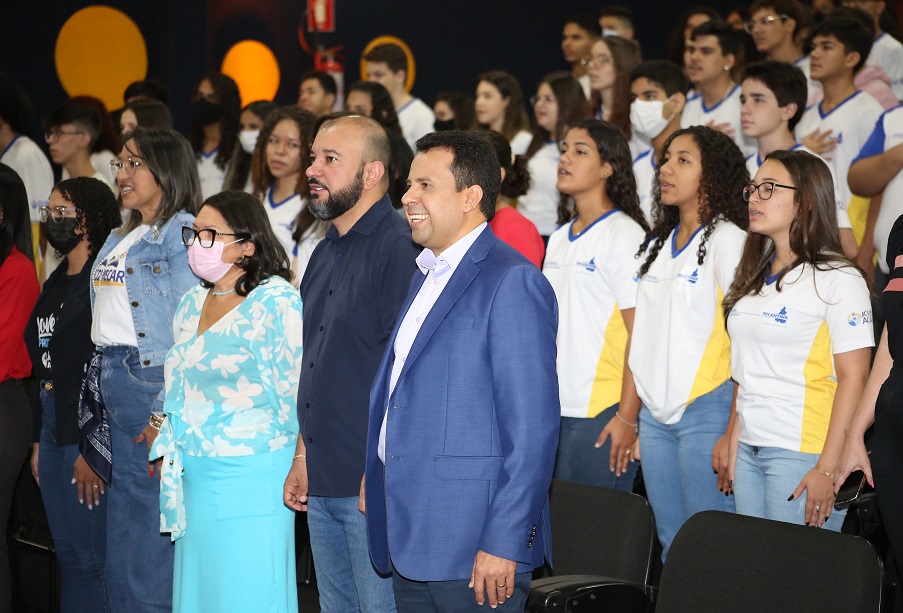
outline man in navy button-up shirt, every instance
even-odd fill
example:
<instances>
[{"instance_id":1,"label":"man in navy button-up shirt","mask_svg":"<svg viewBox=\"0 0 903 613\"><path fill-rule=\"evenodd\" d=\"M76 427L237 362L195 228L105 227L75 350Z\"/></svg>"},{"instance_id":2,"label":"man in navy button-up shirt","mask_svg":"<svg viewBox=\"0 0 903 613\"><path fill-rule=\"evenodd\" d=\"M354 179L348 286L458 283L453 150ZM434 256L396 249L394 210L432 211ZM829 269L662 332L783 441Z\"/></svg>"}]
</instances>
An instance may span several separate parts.
<instances>
[{"instance_id":1,"label":"man in navy button-up shirt","mask_svg":"<svg viewBox=\"0 0 903 613\"><path fill-rule=\"evenodd\" d=\"M321 608L325 611L395 611L391 580L378 576L369 559L365 518L358 510L358 496L364 470L370 387L409 286L419 248L412 242L410 229L402 217L395 212L386 193L388 185L389 141L379 124L366 117L345 117L325 123L316 137L311 152L311 165L307 171L311 192L308 207L316 217L333 221L324 240L315 249L301 284L304 324L304 364L300 380L298 404L301 433L295 458L285 484L284 499L289 508L308 511L308 521L317 573Z\"/></svg>"}]
</instances>

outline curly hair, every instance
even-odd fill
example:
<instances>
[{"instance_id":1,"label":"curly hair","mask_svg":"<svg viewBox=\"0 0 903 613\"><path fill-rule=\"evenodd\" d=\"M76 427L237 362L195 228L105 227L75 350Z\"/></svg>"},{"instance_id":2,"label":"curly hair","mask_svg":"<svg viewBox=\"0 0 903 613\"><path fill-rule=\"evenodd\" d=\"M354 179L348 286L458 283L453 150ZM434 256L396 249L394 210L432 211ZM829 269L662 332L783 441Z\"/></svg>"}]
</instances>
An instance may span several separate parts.
<instances>
[{"instance_id":1,"label":"curly hair","mask_svg":"<svg viewBox=\"0 0 903 613\"><path fill-rule=\"evenodd\" d=\"M574 126L571 130L585 130L593 141L600 157L600 164L608 163L612 168L612 174L605 182L605 194L612 204L624 212L640 226L648 234L650 229L640 205L632 162L632 158L627 140L620 128L611 123L595 119L586 119ZM562 194L558 209L558 224L563 225L572 219L574 214L569 205L569 197Z\"/></svg>"},{"instance_id":2,"label":"curly hair","mask_svg":"<svg viewBox=\"0 0 903 613\"><path fill-rule=\"evenodd\" d=\"M220 73L208 73L198 83L198 88L203 81L209 81L218 98L222 109L222 113L219 122L221 133L221 138L214 161L218 168L225 169L232 157L233 152L238 142L238 135L240 128L241 100L237 84L231 77ZM196 158L200 159L203 147L204 135L204 126L192 124L189 140L195 153Z\"/></svg>"},{"instance_id":3,"label":"curly hair","mask_svg":"<svg viewBox=\"0 0 903 613\"><path fill-rule=\"evenodd\" d=\"M501 169L506 172L500 188L500 196L510 199L518 198L527 192L531 183L530 173L522 156L513 156L509 142L502 134L489 129L480 129L475 132L486 139L493 147Z\"/></svg>"},{"instance_id":4,"label":"curly hair","mask_svg":"<svg viewBox=\"0 0 903 613\"><path fill-rule=\"evenodd\" d=\"M122 223L116 198L109 186L105 183L97 179L89 177L79 177L61 181L53 188L68 202L76 209L76 227L83 229L88 241L89 257L94 257L97 253L110 233ZM59 256L64 255L57 252Z\"/></svg>"},{"instance_id":5,"label":"curly hair","mask_svg":"<svg viewBox=\"0 0 903 613\"><path fill-rule=\"evenodd\" d=\"M647 272L671 233L680 221L678 207L664 205L661 200L660 173L662 166L668 162L669 149L674 139L686 135L692 138L701 155L701 173L697 197L698 207L698 221L704 228L697 252L697 262L701 267L706 255L706 245L719 219L731 222L744 230L748 229L748 211L742 196L742 190L749 181L749 175L742 152L730 137L709 127L701 126L693 126L676 131L665 143L657 165L657 170L653 184L653 227L637 254L641 255L651 243L648 254L638 273L641 277Z\"/></svg>"},{"instance_id":6,"label":"curly hair","mask_svg":"<svg viewBox=\"0 0 903 613\"><path fill-rule=\"evenodd\" d=\"M251 242L255 247L255 253L240 260L234 265L245 272L236 282L235 291L240 296L245 297L255 288L270 277L277 276L291 282L294 276L283 246L275 235L263 204L251 195L239 190L229 190L217 194L208 199L203 206L210 206L219 212L238 238ZM201 279L201 285L206 288L213 288L213 283Z\"/></svg>"}]
</instances>

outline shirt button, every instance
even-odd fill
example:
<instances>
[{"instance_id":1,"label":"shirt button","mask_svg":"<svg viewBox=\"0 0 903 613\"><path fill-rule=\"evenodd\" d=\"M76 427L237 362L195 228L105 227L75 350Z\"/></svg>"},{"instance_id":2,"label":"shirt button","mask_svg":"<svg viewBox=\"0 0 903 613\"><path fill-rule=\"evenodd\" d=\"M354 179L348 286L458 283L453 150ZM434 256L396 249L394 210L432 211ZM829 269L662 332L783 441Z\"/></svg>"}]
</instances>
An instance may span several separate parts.
<instances>
[{"instance_id":1,"label":"shirt button","mask_svg":"<svg viewBox=\"0 0 903 613\"><path fill-rule=\"evenodd\" d=\"M312 368L313 368L314 364L312 361L310 364L309 362L309 367Z\"/></svg>"},{"instance_id":2,"label":"shirt button","mask_svg":"<svg viewBox=\"0 0 903 613\"><path fill-rule=\"evenodd\" d=\"M150 360L144 360L143 363L145 366L149 366L150 364Z\"/></svg>"},{"instance_id":3,"label":"shirt button","mask_svg":"<svg viewBox=\"0 0 903 613\"><path fill-rule=\"evenodd\" d=\"M135 301L132 301L131 304L132 307L137 307L139 306L139 302Z\"/></svg>"},{"instance_id":4,"label":"shirt button","mask_svg":"<svg viewBox=\"0 0 903 613\"><path fill-rule=\"evenodd\" d=\"M129 267L128 269L127 267L126 273L132 275L134 271L133 268Z\"/></svg>"},{"instance_id":5,"label":"shirt button","mask_svg":"<svg viewBox=\"0 0 903 613\"><path fill-rule=\"evenodd\" d=\"M328 295L332 295L333 294L333 290L329 290L328 293Z\"/></svg>"},{"instance_id":6,"label":"shirt button","mask_svg":"<svg viewBox=\"0 0 903 613\"><path fill-rule=\"evenodd\" d=\"M311 404L310 406L310 403L306 403L305 408L310 408Z\"/></svg>"},{"instance_id":7,"label":"shirt button","mask_svg":"<svg viewBox=\"0 0 903 613\"><path fill-rule=\"evenodd\" d=\"M146 336L145 333L141 332L140 332L136 335L140 338L144 338Z\"/></svg>"},{"instance_id":8,"label":"shirt button","mask_svg":"<svg viewBox=\"0 0 903 613\"><path fill-rule=\"evenodd\" d=\"M310 436L307 440L308 443L313 443L313 438L311 437Z\"/></svg>"},{"instance_id":9,"label":"shirt button","mask_svg":"<svg viewBox=\"0 0 903 613\"><path fill-rule=\"evenodd\" d=\"M414 321L419 322L421 321L421 317L416 317L416 320Z\"/></svg>"},{"instance_id":10,"label":"shirt button","mask_svg":"<svg viewBox=\"0 0 903 613\"><path fill-rule=\"evenodd\" d=\"M161 272L161 268L159 264L153 267L153 272L157 274L158 274Z\"/></svg>"},{"instance_id":11,"label":"shirt button","mask_svg":"<svg viewBox=\"0 0 903 613\"><path fill-rule=\"evenodd\" d=\"M320 326L319 329L319 331L323 331L324 330L324 326Z\"/></svg>"}]
</instances>

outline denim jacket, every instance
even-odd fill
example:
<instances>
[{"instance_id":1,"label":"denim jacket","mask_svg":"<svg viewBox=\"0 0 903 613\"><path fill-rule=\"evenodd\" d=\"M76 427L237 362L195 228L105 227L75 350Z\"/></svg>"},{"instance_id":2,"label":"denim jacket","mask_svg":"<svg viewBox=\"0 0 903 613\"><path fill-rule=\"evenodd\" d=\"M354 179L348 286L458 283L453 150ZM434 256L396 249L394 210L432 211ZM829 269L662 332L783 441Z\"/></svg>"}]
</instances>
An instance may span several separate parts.
<instances>
[{"instance_id":1,"label":"denim jacket","mask_svg":"<svg viewBox=\"0 0 903 613\"><path fill-rule=\"evenodd\" d=\"M175 312L183 295L200 282L189 267L186 248L181 240L181 226L193 224L194 216L184 211L178 213L165 222L157 222L128 252L126 258L126 286L138 343L139 360L142 367L153 367L162 366L167 353L174 343L172 329ZM109 236L97 256L96 262L101 262L124 237L114 230ZM92 309L95 301L95 291L92 283L91 292Z\"/></svg>"}]
</instances>

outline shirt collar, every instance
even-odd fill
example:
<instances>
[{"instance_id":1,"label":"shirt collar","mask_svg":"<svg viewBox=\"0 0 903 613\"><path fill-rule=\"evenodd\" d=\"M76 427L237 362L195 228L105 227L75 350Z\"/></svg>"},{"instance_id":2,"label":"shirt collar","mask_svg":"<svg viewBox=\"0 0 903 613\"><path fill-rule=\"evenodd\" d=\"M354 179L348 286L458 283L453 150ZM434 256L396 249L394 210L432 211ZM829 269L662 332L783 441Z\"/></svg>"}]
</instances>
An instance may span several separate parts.
<instances>
[{"instance_id":1,"label":"shirt collar","mask_svg":"<svg viewBox=\"0 0 903 613\"><path fill-rule=\"evenodd\" d=\"M454 272L467 252L488 224L483 222L442 252L438 257L429 249L424 249L415 260L421 272L425 275L432 269L435 275L442 275L447 270Z\"/></svg>"},{"instance_id":2,"label":"shirt collar","mask_svg":"<svg viewBox=\"0 0 903 613\"><path fill-rule=\"evenodd\" d=\"M354 225L345 236L351 232L369 236L380 222L386 215L394 212L389 196L386 194L366 211L362 217L356 221ZM335 242L342 238L333 224L330 225L326 233L326 238Z\"/></svg>"}]
</instances>

